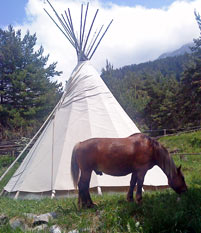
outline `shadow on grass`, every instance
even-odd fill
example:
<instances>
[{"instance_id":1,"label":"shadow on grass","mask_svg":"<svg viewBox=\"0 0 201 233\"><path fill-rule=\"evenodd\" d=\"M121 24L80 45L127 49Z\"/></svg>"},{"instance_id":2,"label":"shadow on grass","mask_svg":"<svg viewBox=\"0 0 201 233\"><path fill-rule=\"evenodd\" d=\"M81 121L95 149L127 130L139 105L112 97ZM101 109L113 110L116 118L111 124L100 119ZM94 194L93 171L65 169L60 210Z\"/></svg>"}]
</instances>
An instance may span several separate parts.
<instances>
[{"instance_id":1,"label":"shadow on grass","mask_svg":"<svg viewBox=\"0 0 201 233\"><path fill-rule=\"evenodd\" d=\"M0 204L5 210L0 212L4 213L11 217L18 216L23 216L23 213L31 213L40 214L48 212L56 212L58 216L52 223L61 226L63 230L67 231L76 230L80 232L100 232L102 233L125 232L157 233L162 232L174 233L178 232L185 233L201 233L201 186L195 184L194 187L189 188L188 192L187 192L181 196L180 200L178 200L178 195L171 190L145 192L143 195L143 201L141 205L138 205L134 202L129 204L126 200L126 194L103 194L103 196L96 195L92 195L93 201L97 204L97 208L91 209L83 209L79 210L77 207L77 198L53 199L55 200L47 199L38 201L30 200L14 200L6 198L0 198ZM5 225L2 229L0 225L0 232L9 232L9 226Z\"/></svg>"},{"instance_id":2,"label":"shadow on grass","mask_svg":"<svg viewBox=\"0 0 201 233\"><path fill-rule=\"evenodd\" d=\"M102 229L102 232L108 232L108 228L110 232L140 232L147 233L172 232L185 232L194 233L192 232L201 233L201 188L194 188L190 188L187 193L183 194L178 200L178 195L169 190L161 192L151 192L143 194L143 202L140 206L135 203L127 203L125 200L125 196L115 196L108 198L99 199L97 203L98 205L97 210L100 216L99 227L96 229Z\"/></svg>"}]
</instances>

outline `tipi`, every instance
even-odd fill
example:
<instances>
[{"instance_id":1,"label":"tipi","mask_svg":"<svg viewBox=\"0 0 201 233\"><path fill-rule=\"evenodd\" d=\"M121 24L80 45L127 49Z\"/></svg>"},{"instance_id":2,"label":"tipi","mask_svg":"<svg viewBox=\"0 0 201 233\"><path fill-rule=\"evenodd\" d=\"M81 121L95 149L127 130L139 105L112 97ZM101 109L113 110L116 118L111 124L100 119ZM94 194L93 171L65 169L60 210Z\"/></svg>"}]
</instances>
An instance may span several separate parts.
<instances>
[{"instance_id":1,"label":"tipi","mask_svg":"<svg viewBox=\"0 0 201 233\"><path fill-rule=\"evenodd\" d=\"M13 195L17 198L20 194L21 197L32 198L36 195L39 196L46 195L56 196L69 194L74 188L70 172L70 165L72 149L77 142L96 137L126 137L132 134L140 131L118 103L89 61L93 55L101 40L110 26L111 22L102 34L103 27L97 32L88 47L88 42L94 22L98 12L97 10L89 29L88 34L84 37L88 7L88 3L85 12L83 12L83 4L81 8L80 35L76 37L73 26L70 10L60 17L52 6L50 2L47 1L54 12L58 20L62 27L47 13L59 28L76 50L78 58L78 63L67 83L65 91L61 99L45 123L43 129L35 143L18 169L4 188L5 191ZM90 181L91 188L97 187L99 191L104 188L121 187L129 186L130 179L130 175L123 177L114 177L106 175L98 176L94 173ZM144 185L167 185L167 179L163 172L157 167L155 167L146 174Z\"/></svg>"}]
</instances>

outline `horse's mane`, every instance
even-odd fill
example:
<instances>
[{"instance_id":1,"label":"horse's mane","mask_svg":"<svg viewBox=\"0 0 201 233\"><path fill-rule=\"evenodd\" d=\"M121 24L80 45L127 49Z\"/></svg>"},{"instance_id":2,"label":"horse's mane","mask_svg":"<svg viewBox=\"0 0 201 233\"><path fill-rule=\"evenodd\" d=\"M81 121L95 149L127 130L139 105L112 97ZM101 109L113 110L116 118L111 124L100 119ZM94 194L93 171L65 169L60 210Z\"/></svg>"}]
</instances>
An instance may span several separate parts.
<instances>
[{"instance_id":1,"label":"horse's mane","mask_svg":"<svg viewBox=\"0 0 201 233\"><path fill-rule=\"evenodd\" d=\"M131 135L128 137L132 137L139 134L143 134L141 133L135 133ZM144 136L145 136L145 135L144 134Z\"/></svg>"},{"instance_id":2,"label":"horse's mane","mask_svg":"<svg viewBox=\"0 0 201 233\"><path fill-rule=\"evenodd\" d=\"M134 137L138 135L140 135L140 137L145 139L149 141L149 144L153 146L154 150L154 153L157 165L162 169L167 176L167 177L171 179L174 175L176 173L176 169L177 169L172 158L166 148L162 145L156 140L144 134L140 133L136 133L129 136L130 137Z\"/></svg>"},{"instance_id":3,"label":"horse's mane","mask_svg":"<svg viewBox=\"0 0 201 233\"><path fill-rule=\"evenodd\" d=\"M172 178L173 176L176 172L176 167L172 158L166 148L158 142L156 140L152 139L154 144L155 155L157 158L157 160L158 164L167 176L167 177Z\"/></svg>"}]
</instances>

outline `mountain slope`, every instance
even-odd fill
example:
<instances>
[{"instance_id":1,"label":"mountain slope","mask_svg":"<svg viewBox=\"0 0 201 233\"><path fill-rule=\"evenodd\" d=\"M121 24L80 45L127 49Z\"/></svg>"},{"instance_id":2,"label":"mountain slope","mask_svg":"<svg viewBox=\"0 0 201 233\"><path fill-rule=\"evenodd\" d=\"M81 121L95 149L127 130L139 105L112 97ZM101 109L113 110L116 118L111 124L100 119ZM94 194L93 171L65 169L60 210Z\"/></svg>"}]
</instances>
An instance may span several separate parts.
<instances>
[{"instance_id":1,"label":"mountain slope","mask_svg":"<svg viewBox=\"0 0 201 233\"><path fill-rule=\"evenodd\" d=\"M117 69L113 69L113 66L107 62L106 68L102 70L101 76L104 81L120 104L136 124L140 127L146 129L156 129L163 128L168 129L182 127L180 112L178 111L178 107L181 103L178 102L178 95L181 84L181 78L183 77L183 73L186 68L191 62L191 57L188 53L180 56L169 57L135 65L130 65Z\"/></svg>"},{"instance_id":2,"label":"mountain slope","mask_svg":"<svg viewBox=\"0 0 201 233\"><path fill-rule=\"evenodd\" d=\"M181 73L183 72L189 62L190 58L189 54L186 54L178 56L164 58L162 59L158 59L154 61L151 61L143 63L130 65L126 66L116 69L111 68L112 66L109 68L103 69L102 75L103 79L107 82L108 76L108 71L110 75L110 78L114 79L114 83L116 79L126 79L131 72L134 76L143 76L144 74L148 74L151 76L158 76L159 74L166 77L174 75L174 77L178 80L180 80Z\"/></svg>"},{"instance_id":3,"label":"mountain slope","mask_svg":"<svg viewBox=\"0 0 201 233\"><path fill-rule=\"evenodd\" d=\"M161 59L169 57L179 56L184 54L187 53L189 54L192 53L191 49L189 48L193 46L193 43L188 43L182 46L178 49L171 52L164 53L161 55L160 55L158 59Z\"/></svg>"}]
</instances>

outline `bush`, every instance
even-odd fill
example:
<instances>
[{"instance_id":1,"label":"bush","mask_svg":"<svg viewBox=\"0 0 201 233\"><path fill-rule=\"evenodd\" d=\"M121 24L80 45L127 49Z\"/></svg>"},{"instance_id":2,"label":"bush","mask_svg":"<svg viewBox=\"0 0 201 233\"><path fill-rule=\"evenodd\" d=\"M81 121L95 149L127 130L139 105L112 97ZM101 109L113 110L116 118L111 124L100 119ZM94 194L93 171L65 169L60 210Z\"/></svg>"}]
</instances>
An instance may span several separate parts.
<instances>
[{"instance_id":1,"label":"bush","mask_svg":"<svg viewBox=\"0 0 201 233\"><path fill-rule=\"evenodd\" d=\"M192 146L193 147L197 148L201 148L201 139L197 137L193 137L190 141L190 142Z\"/></svg>"},{"instance_id":2,"label":"bush","mask_svg":"<svg viewBox=\"0 0 201 233\"><path fill-rule=\"evenodd\" d=\"M7 155L1 155L0 158L0 168L7 167L13 162L15 158Z\"/></svg>"}]
</instances>

